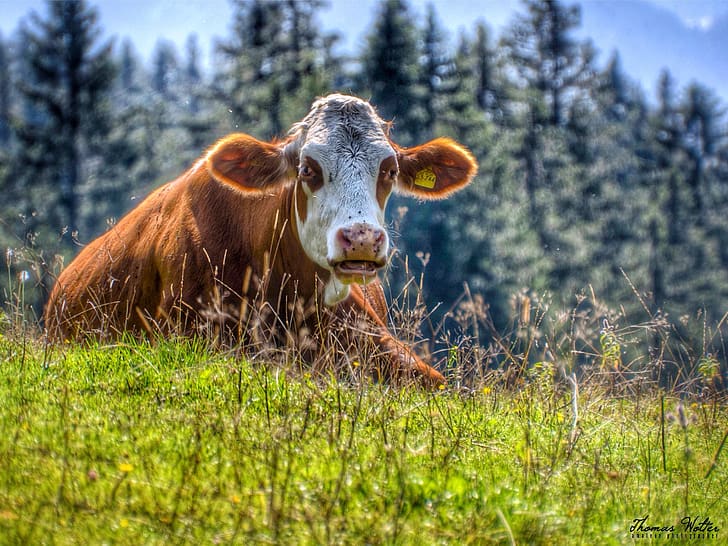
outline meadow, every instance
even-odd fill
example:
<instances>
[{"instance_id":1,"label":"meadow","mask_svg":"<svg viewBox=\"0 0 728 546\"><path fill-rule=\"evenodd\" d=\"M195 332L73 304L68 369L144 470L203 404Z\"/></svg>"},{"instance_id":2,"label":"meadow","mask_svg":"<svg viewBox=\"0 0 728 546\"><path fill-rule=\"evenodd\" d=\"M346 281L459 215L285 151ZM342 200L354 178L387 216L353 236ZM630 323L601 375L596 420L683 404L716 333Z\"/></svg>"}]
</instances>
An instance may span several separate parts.
<instances>
[{"instance_id":1,"label":"meadow","mask_svg":"<svg viewBox=\"0 0 728 546\"><path fill-rule=\"evenodd\" d=\"M388 544L728 544L728 304L728 142L722 98L697 81L684 87L665 69L651 98L623 69L617 53L599 63L593 42L578 37L579 8L557 1L533 0L496 37L480 17L452 43L433 10L425 22L404 2L383 2L357 51L340 55L336 35L315 22L326 2L234 2L228 33L218 41L214 66L205 69L193 35L181 56L173 43L160 42L150 63L139 59L130 41L113 48L93 2L53 2L0 41L0 234L7 270L0 275L0 546L48 544ZM468 145L480 166L479 180L449 200L423 206L394 197L392 231L405 267L395 264L389 293L394 334L413 343L448 376L448 386L434 391L373 381L366 356L336 355L325 366L305 366L295 350L217 345L215 335L194 339L119 339L103 344L47 344L37 320L63 262L118 219L154 186L183 172L216 138L235 130L264 139L281 135L304 115L314 97L339 89L369 97L384 119L396 120L393 136L404 147L444 134ZM421 293L431 302L446 302L443 322L422 305Z\"/></svg>"},{"instance_id":2,"label":"meadow","mask_svg":"<svg viewBox=\"0 0 728 546\"><path fill-rule=\"evenodd\" d=\"M567 375L549 361L532 364L515 380L496 370L464 383L451 373L451 385L435 392L376 383L364 376L314 375L296 363L267 363L196 340L171 339L149 343L125 338L112 345L45 345L39 336L16 331L6 321L0 349L0 544L666 544L723 543L728 539L728 411L720 395L687 395L652 384L634 390L635 379L620 379L617 374Z\"/></svg>"}]
</instances>

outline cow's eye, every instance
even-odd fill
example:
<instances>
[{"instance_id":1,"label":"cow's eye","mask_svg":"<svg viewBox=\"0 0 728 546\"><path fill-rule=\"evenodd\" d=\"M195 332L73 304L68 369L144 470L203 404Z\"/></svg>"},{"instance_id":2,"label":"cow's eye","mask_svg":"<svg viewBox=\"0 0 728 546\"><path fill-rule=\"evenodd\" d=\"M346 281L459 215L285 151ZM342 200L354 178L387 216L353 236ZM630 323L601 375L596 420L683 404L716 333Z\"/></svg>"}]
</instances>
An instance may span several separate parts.
<instances>
[{"instance_id":1,"label":"cow's eye","mask_svg":"<svg viewBox=\"0 0 728 546\"><path fill-rule=\"evenodd\" d=\"M398 175L399 174L397 169L385 169L381 171L386 181L393 183L396 179Z\"/></svg>"},{"instance_id":2,"label":"cow's eye","mask_svg":"<svg viewBox=\"0 0 728 546\"><path fill-rule=\"evenodd\" d=\"M298 168L298 177L312 192L317 190L323 186L323 178L322 171L318 163L313 159L307 158L301 161Z\"/></svg>"},{"instance_id":3,"label":"cow's eye","mask_svg":"<svg viewBox=\"0 0 728 546\"><path fill-rule=\"evenodd\" d=\"M394 184L399 174L399 169L395 157L392 156L384 159L380 165L380 177L382 181L390 184Z\"/></svg>"}]
</instances>

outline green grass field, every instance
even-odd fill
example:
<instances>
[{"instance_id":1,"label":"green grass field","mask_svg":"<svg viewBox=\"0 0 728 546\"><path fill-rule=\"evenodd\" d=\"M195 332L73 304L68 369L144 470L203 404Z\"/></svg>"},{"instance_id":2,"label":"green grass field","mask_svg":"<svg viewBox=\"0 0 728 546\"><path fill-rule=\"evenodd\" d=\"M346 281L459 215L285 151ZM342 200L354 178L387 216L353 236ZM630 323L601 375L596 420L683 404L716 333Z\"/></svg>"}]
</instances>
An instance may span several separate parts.
<instances>
[{"instance_id":1,"label":"green grass field","mask_svg":"<svg viewBox=\"0 0 728 546\"><path fill-rule=\"evenodd\" d=\"M245 360L210 349L198 342L122 343L108 347L83 348L75 346L51 348L13 336L0 339L0 542L6 544L583 544L726 543L728 533L728 410L719 402L682 400L655 390L626 398L596 384L570 384L546 367L536 368L518 388L492 384L465 390L446 389L431 393L416 389L338 382ZM636 520L647 517L641 528L673 526L673 532L629 533ZM686 518L698 523L689 534Z\"/></svg>"}]
</instances>

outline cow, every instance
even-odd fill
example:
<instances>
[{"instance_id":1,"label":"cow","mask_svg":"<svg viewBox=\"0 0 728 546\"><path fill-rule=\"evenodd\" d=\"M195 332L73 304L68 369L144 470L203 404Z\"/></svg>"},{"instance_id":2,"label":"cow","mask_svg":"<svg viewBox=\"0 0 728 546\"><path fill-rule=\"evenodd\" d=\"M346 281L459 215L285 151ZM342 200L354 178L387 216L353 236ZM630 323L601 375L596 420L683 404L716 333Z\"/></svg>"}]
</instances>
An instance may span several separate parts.
<instances>
[{"instance_id":1,"label":"cow","mask_svg":"<svg viewBox=\"0 0 728 546\"><path fill-rule=\"evenodd\" d=\"M388 379L409 378L431 385L442 384L446 379L417 355L411 346L395 338L387 327L387 305L378 272L387 262L391 246L384 218L387 201L393 191L423 200L442 199L471 182L478 168L470 151L450 138L438 138L412 148L399 147L390 137L390 123L384 121L369 102L349 95L333 94L316 100L302 121L295 124L284 139L265 142L243 133L230 134L217 142L184 174L158 188L101 236L87 245L58 277L43 315L47 334L51 340L79 340L131 332L142 335L161 329L192 335L217 311L237 321L237 336L244 337L246 328L239 327L249 302L268 309L276 324L290 325L294 308L310 310L298 315L313 339L336 321L348 335L370 337L384 363L381 371Z\"/></svg>"}]
</instances>

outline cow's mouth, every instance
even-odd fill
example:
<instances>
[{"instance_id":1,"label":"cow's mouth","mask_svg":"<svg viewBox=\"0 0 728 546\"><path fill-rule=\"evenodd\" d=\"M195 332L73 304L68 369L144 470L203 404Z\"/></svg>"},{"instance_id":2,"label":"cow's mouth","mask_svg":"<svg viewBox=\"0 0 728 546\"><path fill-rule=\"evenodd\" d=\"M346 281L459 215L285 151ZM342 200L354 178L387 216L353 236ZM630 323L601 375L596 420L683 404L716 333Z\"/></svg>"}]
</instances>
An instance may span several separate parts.
<instances>
[{"instance_id":1,"label":"cow's mouth","mask_svg":"<svg viewBox=\"0 0 728 546\"><path fill-rule=\"evenodd\" d=\"M377 263L372 261L354 260L341 261L334 265L334 272L337 278L342 281L357 282L364 280L369 280L374 277L381 266Z\"/></svg>"}]
</instances>

